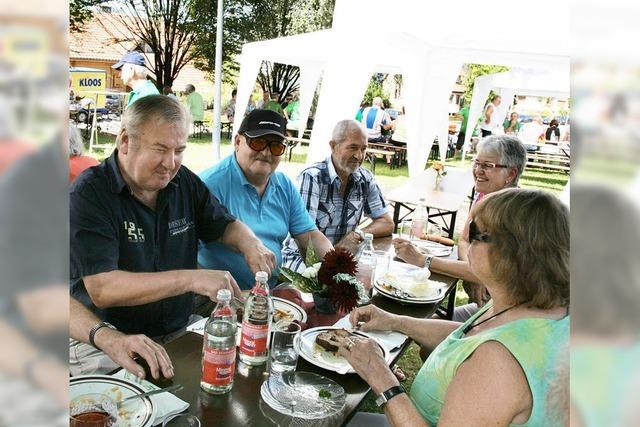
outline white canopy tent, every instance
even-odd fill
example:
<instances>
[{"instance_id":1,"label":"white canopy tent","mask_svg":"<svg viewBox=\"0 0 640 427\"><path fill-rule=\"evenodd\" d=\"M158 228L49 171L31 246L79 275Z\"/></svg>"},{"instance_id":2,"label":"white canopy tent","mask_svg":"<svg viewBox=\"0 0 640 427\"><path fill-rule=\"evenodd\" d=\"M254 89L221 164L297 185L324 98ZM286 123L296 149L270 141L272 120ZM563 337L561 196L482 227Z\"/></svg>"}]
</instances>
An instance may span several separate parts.
<instances>
[{"instance_id":1,"label":"white canopy tent","mask_svg":"<svg viewBox=\"0 0 640 427\"><path fill-rule=\"evenodd\" d=\"M560 67L551 71L538 69L521 69L485 75L476 78L469 110L468 124L463 152L463 160L466 153L475 125L483 113L488 96L491 90L501 96L502 101L496 111L497 122L502 123L513 102L514 95L542 96L568 99L570 94L569 65L565 68Z\"/></svg>"},{"instance_id":2,"label":"white canopy tent","mask_svg":"<svg viewBox=\"0 0 640 427\"><path fill-rule=\"evenodd\" d=\"M562 26L553 32L540 32L538 23L545 20L546 11L552 9L562 16L569 6L562 1L544 0L527 12L527 19L518 23L518 37L502 32L502 23L513 21L512 1L495 0L489 9L481 2L439 4L436 9L425 2L396 0L391 8L386 0L336 0L332 29L276 39L245 44L242 51L236 117L242 117L263 60L300 66L300 122L306 124L314 92L321 77L322 81L307 160L311 162L323 159L328 153L332 129L339 120L353 118L372 75L377 72L403 74L403 95L406 112L409 172L412 177L424 168L434 137L438 137L441 158L446 154L448 135L448 101L463 63L483 63L535 69L568 69L568 30ZM241 123L234 122L234 136Z\"/></svg>"}]
</instances>

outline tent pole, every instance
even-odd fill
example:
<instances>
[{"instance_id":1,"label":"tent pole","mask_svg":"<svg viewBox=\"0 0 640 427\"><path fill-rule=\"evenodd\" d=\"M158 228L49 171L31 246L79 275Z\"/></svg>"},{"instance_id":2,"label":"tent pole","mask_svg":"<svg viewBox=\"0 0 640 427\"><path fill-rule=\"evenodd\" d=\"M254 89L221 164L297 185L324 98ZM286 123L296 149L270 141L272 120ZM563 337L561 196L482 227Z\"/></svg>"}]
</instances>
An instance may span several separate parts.
<instances>
[{"instance_id":1,"label":"tent pole","mask_svg":"<svg viewBox=\"0 0 640 427\"><path fill-rule=\"evenodd\" d=\"M222 63L222 50L223 10L223 0L217 0L218 2L216 29L216 43L215 66L215 90L214 94L213 121L212 140L214 151L214 159L217 163L221 158L220 144L221 122L221 85Z\"/></svg>"}]
</instances>

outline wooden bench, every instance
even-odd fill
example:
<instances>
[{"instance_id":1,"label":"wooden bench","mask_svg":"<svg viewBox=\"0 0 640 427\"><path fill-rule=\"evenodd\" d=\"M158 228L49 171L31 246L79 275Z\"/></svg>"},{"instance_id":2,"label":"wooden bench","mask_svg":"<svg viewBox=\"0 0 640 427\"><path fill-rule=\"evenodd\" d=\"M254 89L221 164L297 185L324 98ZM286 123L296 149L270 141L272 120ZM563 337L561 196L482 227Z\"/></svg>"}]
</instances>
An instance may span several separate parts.
<instances>
[{"instance_id":1,"label":"wooden bench","mask_svg":"<svg viewBox=\"0 0 640 427\"><path fill-rule=\"evenodd\" d=\"M539 168L557 170L568 172L570 171L570 157L559 154L532 152L527 152L527 167Z\"/></svg>"},{"instance_id":2,"label":"wooden bench","mask_svg":"<svg viewBox=\"0 0 640 427\"><path fill-rule=\"evenodd\" d=\"M394 150L395 151L390 151L372 148L367 148L366 155L366 160L368 160L371 166L371 170L375 175L376 158L384 158L386 162L392 166L398 163L398 152Z\"/></svg>"}]
</instances>

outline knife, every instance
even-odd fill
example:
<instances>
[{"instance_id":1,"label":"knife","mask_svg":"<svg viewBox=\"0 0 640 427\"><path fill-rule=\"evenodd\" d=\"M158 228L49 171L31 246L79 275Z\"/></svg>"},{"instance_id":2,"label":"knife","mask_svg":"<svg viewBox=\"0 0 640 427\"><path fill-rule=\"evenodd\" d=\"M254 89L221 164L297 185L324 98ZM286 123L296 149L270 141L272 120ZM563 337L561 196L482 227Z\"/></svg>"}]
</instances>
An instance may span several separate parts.
<instances>
[{"instance_id":1,"label":"knife","mask_svg":"<svg viewBox=\"0 0 640 427\"><path fill-rule=\"evenodd\" d=\"M120 406L126 402L134 399L139 398L145 397L161 393L177 391L184 387L180 384L176 384L165 388L158 389L143 393L128 397L117 403L118 406Z\"/></svg>"}]
</instances>

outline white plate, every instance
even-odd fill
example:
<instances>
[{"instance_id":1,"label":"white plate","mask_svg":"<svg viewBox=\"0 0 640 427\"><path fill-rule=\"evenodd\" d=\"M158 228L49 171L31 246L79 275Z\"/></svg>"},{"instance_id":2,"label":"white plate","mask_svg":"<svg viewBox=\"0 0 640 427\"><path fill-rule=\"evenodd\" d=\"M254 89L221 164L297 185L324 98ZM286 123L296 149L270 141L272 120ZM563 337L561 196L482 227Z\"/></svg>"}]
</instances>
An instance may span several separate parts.
<instances>
[{"instance_id":1,"label":"white plate","mask_svg":"<svg viewBox=\"0 0 640 427\"><path fill-rule=\"evenodd\" d=\"M316 337L321 333L329 330L344 329L339 327L318 327L305 330L301 333L300 346L300 356L309 362L319 367L342 374L349 373L356 373L346 359L341 356L336 355L323 349L315 343ZM364 338L374 339L382 349L385 360L388 360L388 350L375 339L365 334L355 330L352 334Z\"/></svg>"},{"instance_id":2,"label":"white plate","mask_svg":"<svg viewBox=\"0 0 640 427\"><path fill-rule=\"evenodd\" d=\"M384 278L377 278L374 283L374 288L382 295L389 298L403 303L414 304L427 304L439 302L445 297L447 285L445 283L429 280L428 283L439 289L439 293L431 297L402 297L397 295L392 291L388 290L382 285L385 281Z\"/></svg>"},{"instance_id":3,"label":"white plate","mask_svg":"<svg viewBox=\"0 0 640 427\"><path fill-rule=\"evenodd\" d=\"M131 396L144 393L144 390L139 386L131 382L124 379L105 375L87 375L85 376L78 376L70 378L70 387L69 398L71 400L78 396L89 393L99 393L104 394L112 398L116 403ZM119 408L119 427L146 427L151 426L156 416L156 409L149 397L143 397L129 401Z\"/></svg>"},{"instance_id":4,"label":"white plate","mask_svg":"<svg viewBox=\"0 0 640 427\"><path fill-rule=\"evenodd\" d=\"M435 242L427 240L412 240L411 242L417 246L420 251L439 257L446 257L452 254L453 250L453 246L448 246Z\"/></svg>"},{"instance_id":5,"label":"white plate","mask_svg":"<svg viewBox=\"0 0 640 427\"><path fill-rule=\"evenodd\" d=\"M274 309L277 309L290 312L293 316L293 320L297 320L302 323L307 322L307 313L298 305L292 302L282 298L276 297L272 297L274 305Z\"/></svg>"}]
</instances>

